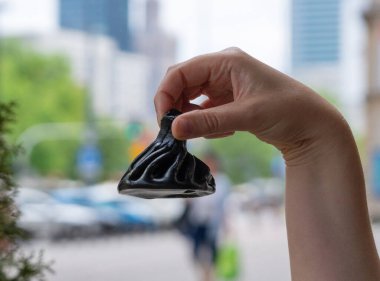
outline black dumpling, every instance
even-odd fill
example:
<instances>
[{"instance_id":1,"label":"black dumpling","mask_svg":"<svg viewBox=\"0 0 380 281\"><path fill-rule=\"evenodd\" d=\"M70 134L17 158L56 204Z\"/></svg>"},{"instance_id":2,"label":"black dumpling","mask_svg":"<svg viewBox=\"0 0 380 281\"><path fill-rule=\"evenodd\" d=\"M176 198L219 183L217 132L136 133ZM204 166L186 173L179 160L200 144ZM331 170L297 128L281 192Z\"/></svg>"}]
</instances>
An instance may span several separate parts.
<instances>
[{"instance_id":1,"label":"black dumpling","mask_svg":"<svg viewBox=\"0 0 380 281\"><path fill-rule=\"evenodd\" d=\"M173 121L182 112L173 109L166 113L161 122L161 128L156 140L145 149L131 164L119 183L118 188L120 193L149 199L156 198L187 198L205 196L215 192L215 182L208 166L199 159L188 152L185 141L178 140L173 137L171 129L171 125Z\"/></svg>"}]
</instances>

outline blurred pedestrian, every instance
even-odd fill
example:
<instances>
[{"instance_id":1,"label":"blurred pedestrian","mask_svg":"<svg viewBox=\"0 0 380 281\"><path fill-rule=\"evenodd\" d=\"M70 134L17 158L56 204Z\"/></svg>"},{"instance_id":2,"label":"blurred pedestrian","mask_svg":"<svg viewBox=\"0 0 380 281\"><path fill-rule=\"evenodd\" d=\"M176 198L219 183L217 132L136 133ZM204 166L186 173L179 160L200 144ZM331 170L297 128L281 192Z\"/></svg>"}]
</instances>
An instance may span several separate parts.
<instances>
[{"instance_id":1,"label":"blurred pedestrian","mask_svg":"<svg viewBox=\"0 0 380 281\"><path fill-rule=\"evenodd\" d=\"M209 167L216 183L216 191L214 195L188 200L188 211L189 227L188 236L192 244L193 250L193 256L196 266L199 270L200 276L200 280L205 281L211 281L215 280L215 266L218 250L219 243L218 239L226 226L226 221L225 206L230 187L230 182L227 176L221 172L221 164L217 156L212 152L208 152L203 155L202 159Z\"/></svg>"}]
</instances>

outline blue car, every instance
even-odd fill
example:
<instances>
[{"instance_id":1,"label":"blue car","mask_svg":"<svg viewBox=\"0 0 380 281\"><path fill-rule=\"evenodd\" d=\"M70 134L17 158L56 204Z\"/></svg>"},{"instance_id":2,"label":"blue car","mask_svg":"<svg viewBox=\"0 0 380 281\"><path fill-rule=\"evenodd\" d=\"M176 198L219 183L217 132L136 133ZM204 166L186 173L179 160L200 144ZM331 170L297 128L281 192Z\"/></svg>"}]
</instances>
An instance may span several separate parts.
<instances>
[{"instance_id":1,"label":"blue car","mask_svg":"<svg viewBox=\"0 0 380 281\"><path fill-rule=\"evenodd\" d=\"M154 216L154 211L144 200L137 198L133 198L119 195L115 189L115 185L110 183L90 187L61 189L51 192L52 196L57 200L61 202L80 205L92 208L96 213L98 222L101 224L104 231L113 230L150 230L155 228Z\"/></svg>"}]
</instances>

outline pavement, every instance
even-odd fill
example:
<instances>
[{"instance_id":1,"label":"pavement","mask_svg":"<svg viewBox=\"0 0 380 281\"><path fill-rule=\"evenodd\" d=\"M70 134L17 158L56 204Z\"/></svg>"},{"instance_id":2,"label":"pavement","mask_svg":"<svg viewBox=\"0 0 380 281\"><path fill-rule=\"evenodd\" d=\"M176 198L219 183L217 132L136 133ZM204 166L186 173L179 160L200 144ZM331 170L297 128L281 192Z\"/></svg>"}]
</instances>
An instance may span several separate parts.
<instances>
[{"instance_id":1,"label":"pavement","mask_svg":"<svg viewBox=\"0 0 380 281\"><path fill-rule=\"evenodd\" d=\"M198 281L197 273L193 265L191 257L191 250L186 240L173 230L153 233L133 234L67 241L56 243L44 241L34 242L27 246L27 250L36 249L44 249L45 260L54 260L53 268L56 274L48 276L47 280L56 281L170 281ZM288 252L284 219L283 214L273 213L265 213L258 216L251 216L241 215L234 217L234 223L233 240L239 245L241 261L241 275L238 281L290 281L290 274ZM380 226L375 225L374 231L377 242L380 246Z\"/></svg>"}]
</instances>

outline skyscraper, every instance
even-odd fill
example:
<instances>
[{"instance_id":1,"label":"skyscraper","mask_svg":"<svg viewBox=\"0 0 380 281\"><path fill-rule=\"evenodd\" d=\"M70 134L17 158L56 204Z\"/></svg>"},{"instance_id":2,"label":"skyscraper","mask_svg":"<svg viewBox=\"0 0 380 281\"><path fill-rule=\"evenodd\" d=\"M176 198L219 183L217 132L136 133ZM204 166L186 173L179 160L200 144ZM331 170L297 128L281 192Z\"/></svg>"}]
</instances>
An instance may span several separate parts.
<instances>
[{"instance_id":1,"label":"skyscraper","mask_svg":"<svg viewBox=\"0 0 380 281\"><path fill-rule=\"evenodd\" d=\"M176 42L175 38L165 32L160 25L160 2L157 0L146 0L144 3L145 17L144 15L145 22L142 29L134 34L135 50L140 53L148 57L151 63L151 67L149 76L147 80L147 84L149 96L148 100L152 101L153 97L162 78L170 65L173 65L175 61L176 46ZM151 102L146 107L152 109L147 112L154 116L154 109Z\"/></svg>"},{"instance_id":2,"label":"skyscraper","mask_svg":"<svg viewBox=\"0 0 380 281\"><path fill-rule=\"evenodd\" d=\"M362 41L363 24L361 14L365 4L363 0L291 0L291 19L292 41L291 52L291 75L318 92L335 99L339 104L350 124L357 130L362 130L364 123L361 106L360 106L364 84L363 60L362 55L363 50Z\"/></svg>"},{"instance_id":3,"label":"skyscraper","mask_svg":"<svg viewBox=\"0 0 380 281\"><path fill-rule=\"evenodd\" d=\"M372 0L370 5L364 15L367 25L368 30L367 35L367 93L365 101L366 101L367 124L366 147L367 152L366 163L367 184L372 196L370 199L370 207L372 215L378 220L380 217L380 0Z\"/></svg>"},{"instance_id":4,"label":"skyscraper","mask_svg":"<svg viewBox=\"0 0 380 281\"><path fill-rule=\"evenodd\" d=\"M314 66L320 64L333 64L338 62L340 58L341 26L341 0L292 0L292 65L293 69Z\"/></svg>"},{"instance_id":5,"label":"skyscraper","mask_svg":"<svg viewBox=\"0 0 380 281\"><path fill-rule=\"evenodd\" d=\"M117 43L120 49L126 51L130 51L132 47L129 25L128 11L129 12L128 0L60 0L60 7L59 12L60 26L65 29L69 29L107 35L114 39Z\"/></svg>"}]
</instances>

